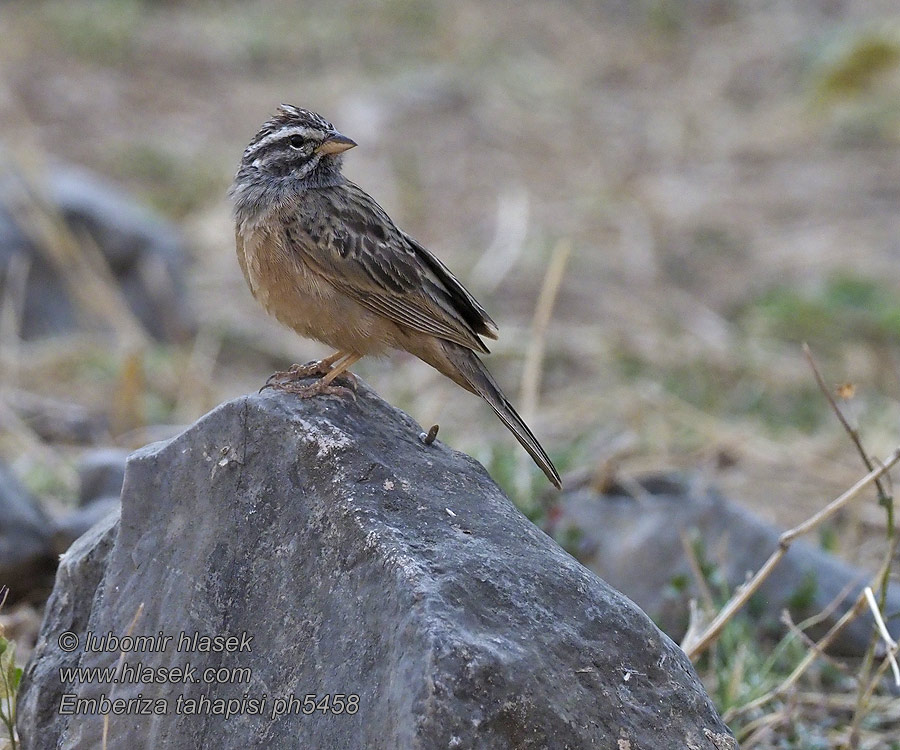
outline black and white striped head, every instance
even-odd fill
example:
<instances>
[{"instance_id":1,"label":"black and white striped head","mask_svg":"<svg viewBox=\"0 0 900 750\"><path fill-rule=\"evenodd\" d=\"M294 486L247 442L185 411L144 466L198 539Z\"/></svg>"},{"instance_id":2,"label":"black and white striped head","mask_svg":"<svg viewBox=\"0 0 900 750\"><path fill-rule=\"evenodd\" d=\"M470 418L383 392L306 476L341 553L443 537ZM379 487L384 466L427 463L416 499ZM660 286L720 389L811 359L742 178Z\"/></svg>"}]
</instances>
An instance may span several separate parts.
<instances>
[{"instance_id":1,"label":"black and white striped head","mask_svg":"<svg viewBox=\"0 0 900 750\"><path fill-rule=\"evenodd\" d=\"M354 141L339 133L332 124L314 112L296 106L281 104L271 119L264 124L248 145L243 154L240 171L278 179L286 178L308 182L312 184L324 184L339 174L343 152L357 145Z\"/></svg>"}]
</instances>

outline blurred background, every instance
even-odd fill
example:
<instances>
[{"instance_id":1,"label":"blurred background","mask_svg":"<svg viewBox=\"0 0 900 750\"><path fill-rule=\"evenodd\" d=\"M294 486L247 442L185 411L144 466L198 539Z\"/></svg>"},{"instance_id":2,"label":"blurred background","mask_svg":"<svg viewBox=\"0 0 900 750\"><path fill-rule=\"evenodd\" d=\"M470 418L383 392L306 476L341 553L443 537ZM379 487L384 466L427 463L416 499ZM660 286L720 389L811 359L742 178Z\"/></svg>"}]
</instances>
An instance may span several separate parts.
<instances>
[{"instance_id":1,"label":"blurred background","mask_svg":"<svg viewBox=\"0 0 900 750\"><path fill-rule=\"evenodd\" d=\"M487 363L563 471L624 476L671 468L702 470L732 499L781 526L799 522L866 473L818 387L800 348L805 340L871 454L882 457L897 444L900 414L900 13L892 0L526 0L514 3L433 0L197 2L10 0L0 7L0 288L0 457L23 483L52 507L64 508L77 495L77 463L87 450L111 446L128 450L175 433L222 401L257 389L274 370L324 354L324 349L280 327L252 300L236 261L227 190L245 144L281 101L316 109L360 145L345 158L345 173L375 197L399 225L444 259L496 319L502 332ZM354 368L378 393L425 425L441 424L440 439L479 458L512 496L531 512L546 483L487 407L418 361L401 354ZM872 562L882 552L885 514L871 501L852 510L853 530L837 546L850 562Z\"/></svg>"},{"instance_id":2,"label":"blurred background","mask_svg":"<svg viewBox=\"0 0 900 750\"><path fill-rule=\"evenodd\" d=\"M183 238L149 237L183 289L174 309L157 263L144 259L140 317L128 317L129 288L95 267L104 259L80 249L88 231L62 232L57 221L6 199L41 251L37 258L3 250L3 455L34 483L66 481L66 473L40 478L70 459L70 445L48 445L22 412L41 410L25 393L80 406L96 425L94 440L132 448L164 431L152 426L189 423L225 399L256 389L273 369L324 352L269 319L250 295L237 265L226 192L245 144L282 100L321 111L361 145L346 158L345 172L374 196L398 223L447 262L498 320L502 335L487 363L516 403L539 294L553 256L571 248L544 339L539 400L529 415L536 432L563 469L583 468L618 455L626 468L716 465L728 491L785 523L796 522L858 475L860 467L818 390L798 344L807 340L829 384L854 383L853 406L870 450L880 456L896 443L900 386L900 155L900 15L888 0L776 2L750 6L726 0L471 2L160 2L6 2L0 12L0 143L3 172L15 172L40 196L65 168L68 200L89 202L97 179L172 223ZM424 424L441 423L441 439L476 455L507 482L520 449L486 407L417 361L399 355L358 364L358 372L385 397ZM60 293L41 301L34 266L59 275L69 314L22 313L25 286L34 302L58 308Z\"/></svg>"}]
</instances>

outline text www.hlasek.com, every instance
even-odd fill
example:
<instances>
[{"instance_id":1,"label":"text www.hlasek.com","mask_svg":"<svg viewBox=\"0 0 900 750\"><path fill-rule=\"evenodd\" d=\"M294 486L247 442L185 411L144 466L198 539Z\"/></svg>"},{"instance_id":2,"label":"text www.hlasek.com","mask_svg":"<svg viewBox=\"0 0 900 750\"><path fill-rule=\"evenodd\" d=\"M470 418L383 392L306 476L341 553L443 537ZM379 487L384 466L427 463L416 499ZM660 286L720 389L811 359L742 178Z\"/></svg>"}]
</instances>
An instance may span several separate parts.
<instances>
[{"instance_id":1,"label":"text www.hlasek.com","mask_svg":"<svg viewBox=\"0 0 900 750\"><path fill-rule=\"evenodd\" d=\"M252 674L251 668L206 668L201 671L189 662L183 666L169 668L144 666L141 662L134 664L125 661L119 666L85 668L77 667L59 668L59 679L62 684L140 684L183 684L192 683L215 684L244 684L250 682Z\"/></svg>"}]
</instances>

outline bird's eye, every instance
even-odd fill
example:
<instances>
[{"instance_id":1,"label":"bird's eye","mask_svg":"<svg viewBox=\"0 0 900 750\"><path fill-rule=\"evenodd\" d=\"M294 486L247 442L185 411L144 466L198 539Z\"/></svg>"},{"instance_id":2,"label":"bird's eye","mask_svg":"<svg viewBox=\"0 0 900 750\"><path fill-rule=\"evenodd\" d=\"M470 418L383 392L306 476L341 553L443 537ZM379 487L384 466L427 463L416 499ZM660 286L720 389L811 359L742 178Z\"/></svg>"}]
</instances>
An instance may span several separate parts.
<instances>
[{"instance_id":1,"label":"bird's eye","mask_svg":"<svg viewBox=\"0 0 900 750\"><path fill-rule=\"evenodd\" d=\"M299 150L303 148L305 144L304 139L299 135L294 135L289 138L289 146L294 149Z\"/></svg>"}]
</instances>

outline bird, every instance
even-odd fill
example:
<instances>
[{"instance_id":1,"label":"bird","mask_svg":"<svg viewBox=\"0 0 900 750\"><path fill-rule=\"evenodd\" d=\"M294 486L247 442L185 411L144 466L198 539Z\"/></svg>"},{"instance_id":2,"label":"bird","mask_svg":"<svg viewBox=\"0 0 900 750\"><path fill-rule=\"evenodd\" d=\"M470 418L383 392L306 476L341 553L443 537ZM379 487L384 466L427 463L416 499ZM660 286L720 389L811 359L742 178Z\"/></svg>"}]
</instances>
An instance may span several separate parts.
<instances>
[{"instance_id":1,"label":"bird","mask_svg":"<svg viewBox=\"0 0 900 750\"><path fill-rule=\"evenodd\" d=\"M329 357L274 374L266 385L305 397L349 392L340 382L356 383L348 369L364 356L403 350L426 362L458 385L485 400L555 487L561 489L560 475L545 451L477 355L490 353L483 340L499 337L496 323L444 263L398 226L369 194L342 174L343 153L358 145L318 113L283 103L255 134L244 151L229 194L233 207L237 256L247 284L266 312L304 337L316 340L335 350ZM302 382L316 376L313 384Z\"/></svg>"}]
</instances>

